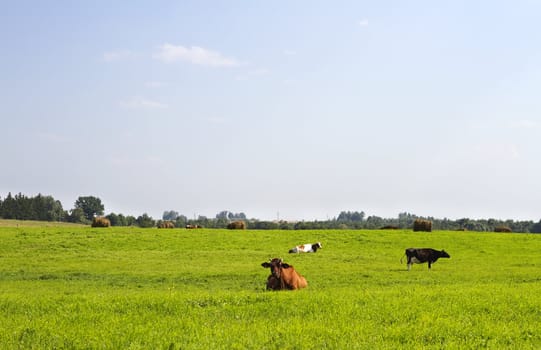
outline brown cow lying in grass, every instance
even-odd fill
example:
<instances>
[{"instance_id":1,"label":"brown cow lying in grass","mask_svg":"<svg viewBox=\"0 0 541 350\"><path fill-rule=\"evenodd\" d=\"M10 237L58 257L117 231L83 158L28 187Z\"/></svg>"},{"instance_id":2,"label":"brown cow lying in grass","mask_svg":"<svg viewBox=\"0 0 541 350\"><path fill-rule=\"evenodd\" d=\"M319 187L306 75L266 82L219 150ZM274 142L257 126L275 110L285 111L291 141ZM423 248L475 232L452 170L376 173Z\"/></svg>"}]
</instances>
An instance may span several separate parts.
<instances>
[{"instance_id":1,"label":"brown cow lying in grass","mask_svg":"<svg viewBox=\"0 0 541 350\"><path fill-rule=\"evenodd\" d=\"M294 290L307 287L307 280L295 270L293 266L283 262L283 259L275 258L261 264L261 266L265 268L270 268L271 274L267 280L267 290Z\"/></svg>"}]
</instances>

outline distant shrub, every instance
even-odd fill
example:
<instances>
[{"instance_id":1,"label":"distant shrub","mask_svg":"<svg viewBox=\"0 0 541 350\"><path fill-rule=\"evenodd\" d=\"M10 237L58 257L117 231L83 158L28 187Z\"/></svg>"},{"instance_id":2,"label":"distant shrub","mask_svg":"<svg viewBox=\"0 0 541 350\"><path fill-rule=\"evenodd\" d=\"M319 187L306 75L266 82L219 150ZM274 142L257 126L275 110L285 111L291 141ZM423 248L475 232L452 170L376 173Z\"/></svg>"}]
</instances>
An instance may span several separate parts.
<instances>
[{"instance_id":1,"label":"distant shrub","mask_svg":"<svg viewBox=\"0 0 541 350\"><path fill-rule=\"evenodd\" d=\"M228 229L246 229L246 225L244 221L234 221L230 223L227 226Z\"/></svg>"},{"instance_id":2,"label":"distant shrub","mask_svg":"<svg viewBox=\"0 0 541 350\"><path fill-rule=\"evenodd\" d=\"M504 226L494 227L494 232L503 232L508 233L512 232L511 228Z\"/></svg>"},{"instance_id":3,"label":"distant shrub","mask_svg":"<svg viewBox=\"0 0 541 350\"><path fill-rule=\"evenodd\" d=\"M268 221L256 221L252 223L250 223L250 228L256 229L258 230L262 229L263 230L277 229L281 228L279 223ZM286 226L285 226L286 228L288 227Z\"/></svg>"},{"instance_id":4,"label":"distant shrub","mask_svg":"<svg viewBox=\"0 0 541 350\"><path fill-rule=\"evenodd\" d=\"M92 221L91 227L107 227L111 226L110 220L104 217L94 217Z\"/></svg>"},{"instance_id":5,"label":"distant shrub","mask_svg":"<svg viewBox=\"0 0 541 350\"><path fill-rule=\"evenodd\" d=\"M414 222L413 227L413 231L418 231L431 232L432 230L432 222L428 220L418 219L417 218Z\"/></svg>"},{"instance_id":6,"label":"distant shrub","mask_svg":"<svg viewBox=\"0 0 541 350\"><path fill-rule=\"evenodd\" d=\"M380 228L383 230L385 230L389 229L394 230L399 229L399 227L395 225L387 225Z\"/></svg>"}]
</instances>

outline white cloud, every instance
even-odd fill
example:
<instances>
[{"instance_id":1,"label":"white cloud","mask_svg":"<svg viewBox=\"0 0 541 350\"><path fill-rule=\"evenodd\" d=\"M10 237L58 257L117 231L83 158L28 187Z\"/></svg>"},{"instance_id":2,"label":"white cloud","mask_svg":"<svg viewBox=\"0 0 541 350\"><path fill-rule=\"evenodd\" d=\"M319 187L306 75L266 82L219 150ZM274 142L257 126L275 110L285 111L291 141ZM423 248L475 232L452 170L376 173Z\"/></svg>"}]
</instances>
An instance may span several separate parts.
<instances>
[{"instance_id":1,"label":"white cloud","mask_svg":"<svg viewBox=\"0 0 541 350\"><path fill-rule=\"evenodd\" d=\"M155 89L160 88L166 86L166 83L165 83L158 81L149 81L145 83L145 87Z\"/></svg>"},{"instance_id":2,"label":"white cloud","mask_svg":"<svg viewBox=\"0 0 541 350\"><path fill-rule=\"evenodd\" d=\"M266 76L270 74L270 70L263 68L259 68L261 69L255 69L248 71L245 73L236 77L236 80L241 81L246 81L255 78L262 77Z\"/></svg>"},{"instance_id":3,"label":"white cloud","mask_svg":"<svg viewBox=\"0 0 541 350\"><path fill-rule=\"evenodd\" d=\"M481 160L493 162L501 161L502 162L514 160L518 159L521 155L518 146L514 144L510 143L481 143L474 146L473 150L475 155Z\"/></svg>"},{"instance_id":4,"label":"white cloud","mask_svg":"<svg viewBox=\"0 0 541 350\"><path fill-rule=\"evenodd\" d=\"M116 154L107 156L107 161L113 166L123 168L139 167L141 163L154 166L158 165L162 165L166 163L162 157L155 155L148 154L141 157L135 157L130 154Z\"/></svg>"},{"instance_id":5,"label":"white cloud","mask_svg":"<svg viewBox=\"0 0 541 350\"><path fill-rule=\"evenodd\" d=\"M511 123L511 127L515 128L524 129L535 129L541 126L541 125L539 122L531 120L518 120L520 121L515 121Z\"/></svg>"},{"instance_id":6,"label":"white cloud","mask_svg":"<svg viewBox=\"0 0 541 350\"><path fill-rule=\"evenodd\" d=\"M473 130L482 130L499 131L512 129L533 130L541 128L541 121L539 121L528 119L521 119L519 120L503 120L492 122L488 122L480 120L473 121L469 122L469 128Z\"/></svg>"},{"instance_id":7,"label":"white cloud","mask_svg":"<svg viewBox=\"0 0 541 350\"><path fill-rule=\"evenodd\" d=\"M362 19L358 21L358 25L362 27L365 27L369 26L369 21L366 19Z\"/></svg>"},{"instance_id":8,"label":"white cloud","mask_svg":"<svg viewBox=\"0 0 541 350\"><path fill-rule=\"evenodd\" d=\"M219 125L224 124L228 121L225 118L221 117L211 117L206 119L213 124L217 124Z\"/></svg>"},{"instance_id":9,"label":"white cloud","mask_svg":"<svg viewBox=\"0 0 541 350\"><path fill-rule=\"evenodd\" d=\"M159 47L159 51L153 55L153 58L167 63L171 63L181 61L188 62L194 64L215 67L232 67L241 66L240 62L233 58L227 57L218 52L195 46L190 47L178 46L167 43Z\"/></svg>"},{"instance_id":10,"label":"white cloud","mask_svg":"<svg viewBox=\"0 0 541 350\"><path fill-rule=\"evenodd\" d=\"M270 70L265 68L258 68L260 69L256 69L249 71L249 74L253 76L261 76L268 75L270 72Z\"/></svg>"},{"instance_id":11,"label":"white cloud","mask_svg":"<svg viewBox=\"0 0 541 350\"><path fill-rule=\"evenodd\" d=\"M123 61L127 60L132 59L136 56L135 53L132 52L128 50L114 50L116 51L105 52L102 56L102 60L106 62L114 62Z\"/></svg>"},{"instance_id":12,"label":"white cloud","mask_svg":"<svg viewBox=\"0 0 541 350\"><path fill-rule=\"evenodd\" d=\"M131 109L163 109L168 108L168 105L160 102L148 99L141 97L133 97L133 98L126 100L120 102L121 107Z\"/></svg>"},{"instance_id":13,"label":"white cloud","mask_svg":"<svg viewBox=\"0 0 541 350\"><path fill-rule=\"evenodd\" d=\"M288 78L283 80L283 84L288 85L293 85L298 83L299 81L296 79Z\"/></svg>"},{"instance_id":14,"label":"white cloud","mask_svg":"<svg viewBox=\"0 0 541 350\"><path fill-rule=\"evenodd\" d=\"M66 141L65 137L64 137L59 134L53 132L49 132L43 131L44 132L39 132L37 133L37 137L41 140L48 143L60 143Z\"/></svg>"}]
</instances>

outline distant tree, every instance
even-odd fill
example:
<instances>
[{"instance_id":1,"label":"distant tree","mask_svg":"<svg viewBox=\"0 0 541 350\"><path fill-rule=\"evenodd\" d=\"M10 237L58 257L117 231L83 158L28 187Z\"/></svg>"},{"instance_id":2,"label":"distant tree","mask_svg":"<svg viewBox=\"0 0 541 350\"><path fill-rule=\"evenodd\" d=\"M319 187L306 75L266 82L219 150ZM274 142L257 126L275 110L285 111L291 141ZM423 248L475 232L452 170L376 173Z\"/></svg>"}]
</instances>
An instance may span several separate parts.
<instances>
[{"instance_id":1,"label":"distant tree","mask_svg":"<svg viewBox=\"0 0 541 350\"><path fill-rule=\"evenodd\" d=\"M401 213L399 213L398 218L398 226L404 228L410 228L412 227L414 222L418 217L418 216L405 212Z\"/></svg>"},{"instance_id":2,"label":"distant tree","mask_svg":"<svg viewBox=\"0 0 541 350\"><path fill-rule=\"evenodd\" d=\"M384 219L380 217L376 216L369 216L366 220L365 228L370 229L379 229L384 226L385 226L386 223Z\"/></svg>"},{"instance_id":3,"label":"distant tree","mask_svg":"<svg viewBox=\"0 0 541 350\"><path fill-rule=\"evenodd\" d=\"M133 226L137 225L137 220L134 216L130 215L128 215L124 217L123 218L125 222L125 226ZM121 215L120 213L119 215Z\"/></svg>"},{"instance_id":4,"label":"distant tree","mask_svg":"<svg viewBox=\"0 0 541 350\"><path fill-rule=\"evenodd\" d=\"M175 211L171 210L172 211L164 211L163 216L162 214L162 219L165 221L177 221L175 220L179 217L179 213Z\"/></svg>"},{"instance_id":5,"label":"distant tree","mask_svg":"<svg viewBox=\"0 0 541 350\"><path fill-rule=\"evenodd\" d=\"M129 217L122 214L118 214L118 223L122 226L130 226L129 220L128 219ZM136 220L132 216L133 220L132 222Z\"/></svg>"},{"instance_id":6,"label":"distant tree","mask_svg":"<svg viewBox=\"0 0 541 350\"><path fill-rule=\"evenodd\" d=\"M144 214L138 217L136 221L138 226L144 228L154 227L155 226L155 222L153 218L148 215L149 214L144 213Z\"/></svg>"},{"instance_id":7,"label":"distant tree","mask_svg":"<svg viewBox=\"0 0 541 350\"><path fill-rule=\"evenodd\" d=\"M31 220L37 216L32 207L32 200L28 197L22 194L23 193L19 193L15 196L16 210L15 218L22 220Z\"/></svg>"},{"instance_id":8,"label":"distant tree","mask_svg":"<svg viewBox=\"0 0 541 350\"><path fill-rule=\"evenodd\" d=\"M75 203L75 208L82 209L85 217L88 221L92 221L93 217L103 215L104 211L104 206L99 198L92 196L79 196Z\"/></svg>"},{"instance_id":9,"label":"distant tree","mask_svg":"<svg viewBox=\"0 0 541 350\"><path fill-rule=\"evenodd\" d=\"M73 208L75 209L71 209L69 214L66 218L68 222L77 223L82 223L86 224L90 223L90 221L86 219L84 212L81 208Z\"/></svg>"},{"instance_id":10,"label":"distant tree","mask_svg":"<svg viewBox=\"0 0 541 350\"><path fill-rule=\"evenodd\" d=\"M470 221L470 219L466 218L462 218L457 220L456 221L457 226L458 224L458 229L467 229L467 226Z\"/></svg>"},{"instance_id":11,"label":"distant tree","mask_svg":"<svg viewBox=\"0 0 541 350\"><path fill-rule=\"evenodd\" d=\"M228 217L230 213L229 211L225 210L223 211L222 211L217 214L216 215L216 219L228 219Z\"/></svg>"},{"instance_id":12,"label":"distant tree","mask_svg":"<svg viewBox=\"0 0 541 350\"><path fill-rule=\"evenodd\" d=\"M113 226L128 226L126 217L122 214L118 214L118 215L114 213L111 213L105 217L110 221L112 227Z\"/></svg>"},{"instance_id":13,"label":"distant tree","mask_svg":"<svg viewBox=\"0 0 541 350\"><path fill-rule=\"evenodd\" d=\"M481 231L479 232L487 231L489 230L486 224L486 223L483 222L483 220L469 220L464 227L466 230L471 231Z\"/></svg>"},{"instance_id":14,"label":"distant tree","mask_svg":"<svg viewBox=\"0 0 541 350\"><path fill-rule=\"evenodd\" d=\"M55 200L50 196L44 196L39 194L35 197L29 197L19 193L13 197L10 192L7 197L2 201L0 201L0 217L7 219L34 220L49 221L61 221L64 217L64 211L60 202Z\"/></svg>"},{"instance_id":15,"label":"distant tree","mask_svg":"<svg viewBox=\"0 0 541 350\"><path fill-rule=\"evenodd\" d=\"M252 223L251 222L250 228L257 229L266 230L273 229L277 229L280 227L278 223L273 222L269 221L256 221Z\"/></svg>"},{"instance_id":16,"label":"distant tree","mask_svg":"<svg viewBox=\"0 0 541 350\"><path fill-rule=\"evenodd\" d=\"M534 224L530 229L530 232L533 233L541 233L541 219L539 222Z\"/></svg>"},{"instance_id":17,"label":"distant tree","mask_svg":"<svg viewBox=\"0 0 541 350\"><path fill-rule=\"evenodd\" d=\"M240 213L229 213L228 217L230 221L231 220L246 220L246 215L242 212Z\"/></svg>"},{"instance_id":18,"label":"distant tree","mask_svg":"<svg viewBox=\"0 0 541 350\"><path fill-rule=\"evenodd\" d=\"M15 219L16 217L17 210L16 203L15 199L12 196L10 191L7 196L2 203L2 217L5 219Z\"/></svg>"},{"instance_id":19,"label":"distant tree","mask_svg":"<svg viewBox=\"0 0 541 350\"><path fill-rule=\"evenodd\" d=\"M515 221L511 226L513 232L532 232L531 230L535 224L533 221L529 220L530 221Z\"/></svg>"},{"instance_id":20,"label":"distant tree","mask_svg":"<svg viewBox=\"0 0 541 350\"><path fill-rule=\"evenodd\" d=\"M361 222L364 220L365 214L363 211L359 212L355 211L356 212L346 211L348 212L342 211L339 215L337 219L338 222L343 222L341 223L348 222Z\"/></svg>"},{"instance_id":21,"label":"distant tree","mask_svg":"<svg viewBox=\"0 0 541 350\"><path fill-rule=\"evenodd\" d=\"M213 223L212 227L215 228L226 228L230 221L227 217L217 217L214 221L213 219Z\"/></svg>"},{"instance_id":22,"label":"distant tree","mask_svg":"<svg viewBox=\"0 0 541 350\"><path fill-rule=\"evenodd\" d=\"M49 196L45 197L45 203L47 210L47 212L48 220L53 221L60 221L64 220L64 211L61 202L58 200L54 200L52 196Z\"/></svg>"},{"instance_id":23,"label":"distant tree","mask_svg":"<svg viewBox=\"0 0 541 350\"><path fill-rule=\"evenodd\" d=\"M314 229L313 224L313 222L305 221L299 221L294 224L294 228L295 230L299 230Z\"/></svg>"},{"instance_id":24,"label":"distant tree","mask_svg":"<svg viewBox=\"0 0 541 350\"><path fill-rule=\"evenodd\" d=\"M198 225L206 228L213 227L213 220L210 219L205 216L199 215L197 219L195 220L189 220L189 224L196 225Z\"/></svg>"},{"instance_id":25,"label":"distant tree","mask_svg":"<svg viewBox=\"0 0 541 350\"><path fill-rule=\"evenodd\" d=\"M35 217L33 219L37 220L46 221L63 221L65 214L60 201L56 200L51 196L43 196L39 193L37 197L32 198L32 210L35 214Z\"/></svg>"},{"instance_id":26,"label":"distant tree","mask_svg":"<svg viewBox=\"0 0 541 350\"><path fill-rule=\"evenodd\" d=\"M175 223L175 227L185 227L188 221L187 217L183 215L180 215L176 218Z\"/></svg>"},{"instance_id":27,"label":"distant tree","mask_svg":"<svg viewBox=\"0 0 541 350\"><path fill-rule=\"evenodd\" d=\"M235 213L225 210L217 214L216 215L216 219L226 219L231 221L234 220L246 220L246 216L243 212L239 213Z\"/></svg>"},{"instance_id":28,"label":"distant tree","mask_svg":"<svg viewBox=\"0 0 541 350\"><path fill-rule=\"evenodd\" d=\"M279 229L284 230L290 230L294 229L294 224L286 221L280 221L279 224Z\"/></svg>"},{"instance_id":29,"label":"distant tree","mask_svg":"<svg viewBox=\"0 0 541 350\"><path fill-rule=\"evenodd\" d=\"M124 225L120 225L118 219L118 215L114 213L111 213L105 216L105 218L107 218L111 224L111 226L122 226Z\"/></svg>"}]
</instances>

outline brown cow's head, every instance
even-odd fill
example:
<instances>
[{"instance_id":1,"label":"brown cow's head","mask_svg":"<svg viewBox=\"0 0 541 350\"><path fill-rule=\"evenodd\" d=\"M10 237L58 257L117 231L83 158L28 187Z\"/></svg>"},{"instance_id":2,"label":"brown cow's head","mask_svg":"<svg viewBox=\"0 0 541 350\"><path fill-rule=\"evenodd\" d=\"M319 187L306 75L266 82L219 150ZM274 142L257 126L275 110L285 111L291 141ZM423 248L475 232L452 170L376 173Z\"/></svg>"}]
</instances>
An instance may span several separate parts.
<instances>
[{"instance_id":1,"label":"brown cow's head","mask_svg":"<svg viewBox=\"0 0 541 350\"><path fill-rule=\"evenodd\" d=\"M267 262L262 263L261 266L265 268L270 268L272 276L276 277L278 279L282 278L281 277L281 272L282 268L288 268L291 266L286 263L284 263L282 259L278 258L274 258Z\"/></svg>"}]
</instances>

